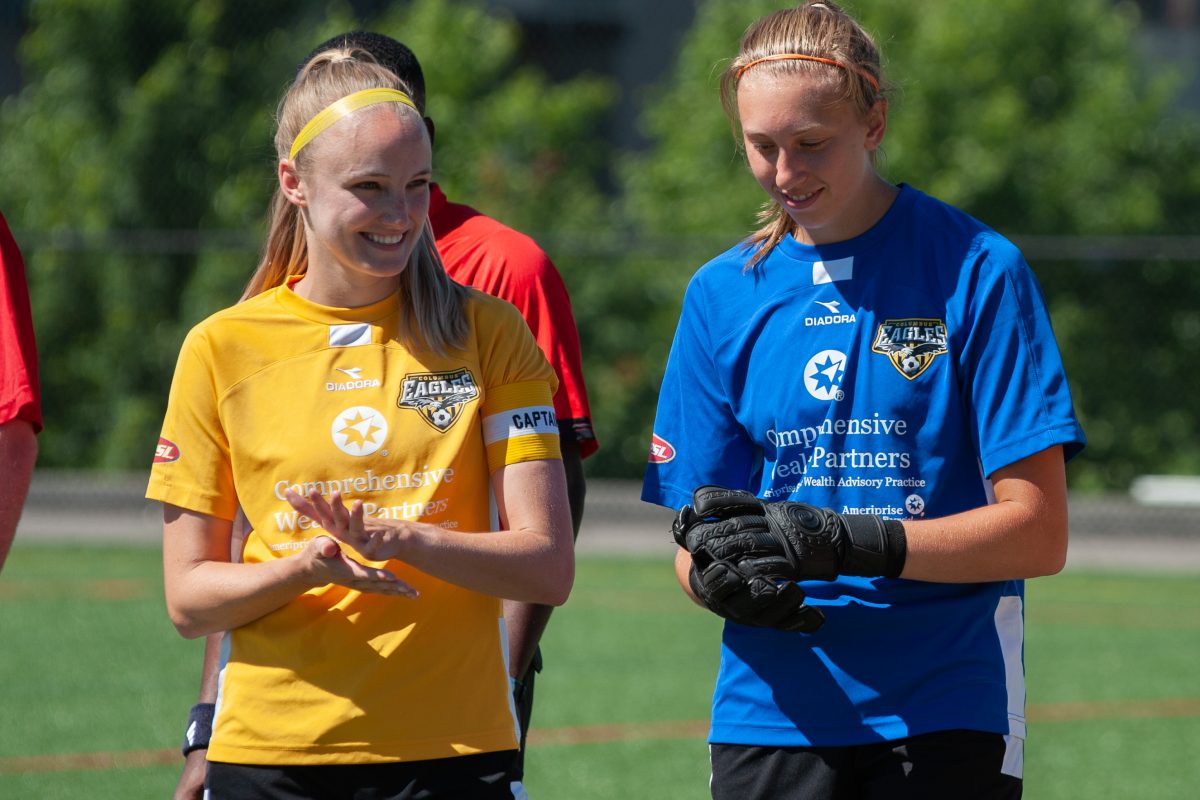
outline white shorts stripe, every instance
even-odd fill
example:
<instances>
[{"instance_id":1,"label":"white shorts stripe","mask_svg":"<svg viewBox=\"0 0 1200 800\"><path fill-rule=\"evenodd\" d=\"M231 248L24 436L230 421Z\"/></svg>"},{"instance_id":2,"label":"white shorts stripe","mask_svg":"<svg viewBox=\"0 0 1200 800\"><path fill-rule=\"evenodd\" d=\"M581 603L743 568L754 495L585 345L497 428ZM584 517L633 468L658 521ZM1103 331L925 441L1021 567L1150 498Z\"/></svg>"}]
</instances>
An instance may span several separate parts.
<instances>
[{"instance_id":1,"label":"white shorts stripe","mask_svg":"<svg viewBox=\"0 0 1200 800\"><path fill-rule=\"evenodd\" d=\"M1023 605L1020 596L1012 595L1001 597L994 615L994 622L1004 660L1005 675L1008 700L1009 731L1012 735L1023 738L1026 734L1026 723L1025 710L1026 690L1023 663Z\"/></svg>"},{"instance_id":2,"label":"white shorts stripe","mask_svg":"<svg viewBox=\"0 0 1200 800\"><path fill-rule=\"evenodd\" d=\"M1006 750L1001 770L1002 774L1023 780L1023 749L1024 739L1016 736L1005 736Z\"/></svg>"}]
</instances>

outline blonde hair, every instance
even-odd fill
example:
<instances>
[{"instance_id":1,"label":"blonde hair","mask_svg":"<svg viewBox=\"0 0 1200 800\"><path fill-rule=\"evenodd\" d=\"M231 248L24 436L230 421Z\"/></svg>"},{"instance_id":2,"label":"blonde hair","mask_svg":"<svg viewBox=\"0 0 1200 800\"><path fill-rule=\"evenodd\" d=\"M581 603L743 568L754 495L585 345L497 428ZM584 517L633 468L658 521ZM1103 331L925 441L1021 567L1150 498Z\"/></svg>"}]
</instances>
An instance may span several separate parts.
<instances>
[{"instance_id":1,"label":"blonde hair","mask_svg":"<svg viewBox=\"0 0 1200 800\"><path fill-rule=\"evenodd\" d=\"M410 90L396 75L377 63L368 52L359 48L332 48L313 57L302 69L279 103L274 143L278 158L288 158L297 135L311 119L331 104L348 95L367 89L388 88L411 94ZM427 347L440 354L462 346L468 334L465 312L467 290L449 278L436 248L432 231L427 220L413 253L400 278L402 314L401 333L409 345ZM269 232L260 260L242 295L244 300L288 282L290 278L305 274L308 266L307 240L299 208L287 200L280 187L276 188L269 211ZM301 174L312 161L311 148L304 148L296 155L295 167ZM392 103L399 114L410 114L420 120L420 112L401 103Z\"/></svg>"},{"instance_id":2,"label":"blonde hair","mask_svg":"<svg viewBox=\"0 0 1200 800\"><path fill-rule=\"evenodd\" d=\"M888 88L882 74L880 52L873 38L848 14L834 3L811 0L799 6L780 10L759 19L748 28L741 41L738 55L730 62L720 78L720 92L723 107L740 144L741 139L737 109L737 87L744 73L763 71L773 75L822 74L840 86L840 100L853 104L861 116L865 116L886 94ZM758 215L759 228L746 240L746 248L755 250L745 268L750 269L763 258L785 237L797 231L797 226L782 206L772 199L766 202Z\"/></svg>"}]
</instances>

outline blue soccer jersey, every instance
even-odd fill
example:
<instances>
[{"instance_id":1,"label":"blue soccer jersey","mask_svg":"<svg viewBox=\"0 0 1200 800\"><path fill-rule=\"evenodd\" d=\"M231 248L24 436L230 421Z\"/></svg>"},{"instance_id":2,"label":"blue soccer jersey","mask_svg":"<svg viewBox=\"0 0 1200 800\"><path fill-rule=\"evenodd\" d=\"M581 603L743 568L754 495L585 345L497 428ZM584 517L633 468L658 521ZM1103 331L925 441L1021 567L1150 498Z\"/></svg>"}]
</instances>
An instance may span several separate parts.
<instances>
[{"instance_id":1,"label":"blue soccer jersey","mask_svg":"<svg viewBox=\"0 0 1200 800\"><path fill-rule=\"evenodd\" d=\"M902 520L941 517L985 505L993 499L987 475L1052 446L1063 445L1069 459L1084 443L1040 288L1016 247L979 221L904 185L888 213L864 235L831 245L806 246L789 237L751 270L744 269L751 252L739 245L702 267L690 282L662 386L642 499L674 508L690 503L692 490L703 483L746 489L766 500L796 500L848 513L867 513ZM944 584L898 579L844 577L832 582L806 581L802 587L827 623L811 636L725 623L709 741L756 745L854 745L961 727L1024 737L1023 582Z\"/></svg>"}]
</instances>

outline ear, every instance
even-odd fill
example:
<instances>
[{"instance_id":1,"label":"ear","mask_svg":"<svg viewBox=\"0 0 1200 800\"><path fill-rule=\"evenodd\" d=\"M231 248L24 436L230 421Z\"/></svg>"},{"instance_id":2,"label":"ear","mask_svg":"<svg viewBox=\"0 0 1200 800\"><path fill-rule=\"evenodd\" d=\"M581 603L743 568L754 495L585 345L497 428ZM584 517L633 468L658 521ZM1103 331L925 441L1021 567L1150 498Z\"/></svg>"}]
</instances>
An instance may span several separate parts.
<instances>
[{"instance_id":1,"label":"ear","mask_svg":"<svg viewBox=\"0 0 1200 800\"><path fill-rule=\"evenodd\" d=\"M886 130L888 104L886 99L880 98L867 113L865 122L867 127L865 146L870 151L874 151L880 146L884 137Z\"/></svg>"},{"instance_id":2,"label":"ear","mask_svg":"<svg viewBox=\"0 0 1200 800\"><path fill-rule=\"evenodd\" d=\"M298 207L305 207L307 202L300 178L292 161L286 158L281 158L278 163L277 171L280 188L282 193L287 200Z\"/></svg>"}]
</instances>

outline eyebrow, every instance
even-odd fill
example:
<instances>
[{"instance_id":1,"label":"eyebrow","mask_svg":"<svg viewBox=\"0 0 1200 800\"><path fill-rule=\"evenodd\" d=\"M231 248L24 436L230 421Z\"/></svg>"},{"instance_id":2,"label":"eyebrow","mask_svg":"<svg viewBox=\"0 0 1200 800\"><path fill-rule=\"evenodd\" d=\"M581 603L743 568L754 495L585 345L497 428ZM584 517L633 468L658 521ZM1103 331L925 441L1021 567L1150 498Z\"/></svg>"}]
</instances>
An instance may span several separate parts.
<instances>
[{"instance_id":1,"label":"eyebrow","mask_svg":"<svg viewBox=\"0 0 1200 800\"><path fill-rule=\"evenodd\" d=\"M822 131L824 126L820 124L815 124L788 130L784 133L789 136L809 135L815 132ZM743 127L743 135L748 138L758 137L769 137L773 135L765 131L749 130Z\"/></svg>"},{"instance_id":2,"label":"eyebrow","mask_svg":"<svg viewBox=\"0 0 1200 800\"><path fill-rule=\"evenodd\" d=\"M354 170L348 173L348 177L352 179L358 179L370 177L391 176L393 173L385 169L381 169L374 166L369 166ZM432 175L433 170L431 165L427 165L413 173L412 177L428 175Z\"/></svg>"}]
</instances>

